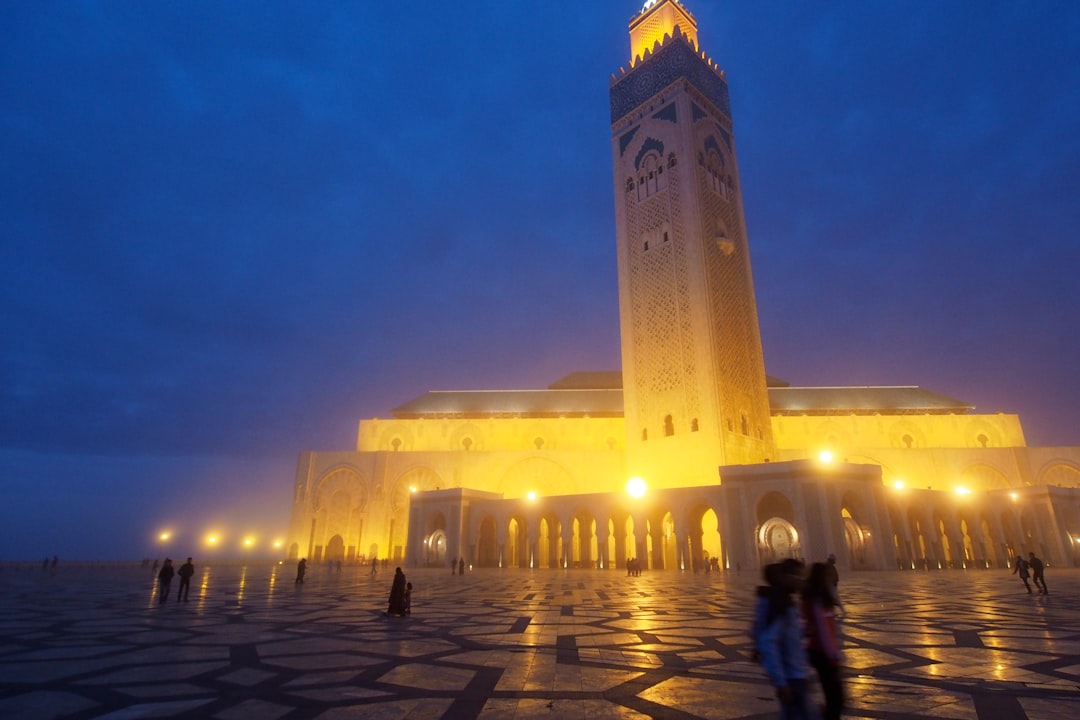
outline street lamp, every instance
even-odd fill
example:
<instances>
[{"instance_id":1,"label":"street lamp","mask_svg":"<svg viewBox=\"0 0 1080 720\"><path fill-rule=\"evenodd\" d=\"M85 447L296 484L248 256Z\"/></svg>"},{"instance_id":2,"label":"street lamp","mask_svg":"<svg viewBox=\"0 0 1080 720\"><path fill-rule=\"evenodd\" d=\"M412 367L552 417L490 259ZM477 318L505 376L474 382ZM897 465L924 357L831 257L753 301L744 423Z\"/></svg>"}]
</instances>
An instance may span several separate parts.
<instances>
[{"instance_id":1,"label":"street lamp","mask_svg":"<svg viewBox=\"0 0 1080 720\"><path fill-rule=\"evenodd\" d=\"M641 477L632 477L627 481L626 490L631 497L638 498L643 497L647 491L647 484Z\"/></svg>"}]
</instances>

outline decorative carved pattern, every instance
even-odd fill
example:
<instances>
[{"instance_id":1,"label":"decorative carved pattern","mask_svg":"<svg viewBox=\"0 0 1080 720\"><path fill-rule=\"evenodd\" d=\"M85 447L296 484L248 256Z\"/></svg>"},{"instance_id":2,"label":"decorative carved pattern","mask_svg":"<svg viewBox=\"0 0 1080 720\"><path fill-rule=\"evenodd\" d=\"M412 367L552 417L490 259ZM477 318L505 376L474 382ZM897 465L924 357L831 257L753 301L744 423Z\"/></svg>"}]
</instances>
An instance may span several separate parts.
<instances>
[{"instance_id":1,"label":"decorative carved pattern","mask_svg":"<svg viewBox=\"0 0 1080 720\"><path fill-rule=\"evenodd\" d=\"M682 37L669 38L661 48L646 61L639 63L611 86L610 95L611 120L613 124L650 99L664 88L680 79L688 80L699 92L730 119L731 113L727 83L723 75L702 58Z\"/></svg>"}]
</instances>

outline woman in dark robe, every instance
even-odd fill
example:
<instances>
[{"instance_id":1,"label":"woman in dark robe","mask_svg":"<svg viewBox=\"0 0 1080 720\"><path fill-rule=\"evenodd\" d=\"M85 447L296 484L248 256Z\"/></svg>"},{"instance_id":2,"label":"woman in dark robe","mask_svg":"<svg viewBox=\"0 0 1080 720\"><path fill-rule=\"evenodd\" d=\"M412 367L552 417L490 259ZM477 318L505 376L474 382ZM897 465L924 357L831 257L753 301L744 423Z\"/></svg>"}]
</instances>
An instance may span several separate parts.
<instances>
[{"instance_id":1,"label":"woman in dark robe","mask_svg":"<svg viewBox=\"0 0 1080 720\"><path fill-rule=\"evenodd\" d=\"M405 600L406 578L400 567L396 567L395 573L389 597L389 603L386 615L404 615L405 611Z\"/></svg>"}]
</instances>

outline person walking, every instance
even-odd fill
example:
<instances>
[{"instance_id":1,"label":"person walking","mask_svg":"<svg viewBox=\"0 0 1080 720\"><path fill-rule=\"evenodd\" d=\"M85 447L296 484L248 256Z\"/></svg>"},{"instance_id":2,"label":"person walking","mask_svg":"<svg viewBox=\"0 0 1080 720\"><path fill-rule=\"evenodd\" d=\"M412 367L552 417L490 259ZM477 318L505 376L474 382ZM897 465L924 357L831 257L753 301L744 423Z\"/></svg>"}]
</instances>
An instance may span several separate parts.
<instances>
[{"instance_id":1,"label":"person walking","mask_svg":"<svg viewBox=\"0 0 1080 720\"><path fill-rule=\"evenodd\" d=\"M464 557L460 557L458 565L458 575L463 576L465 572L465 562Z\"/></svg>"},{"instance_id":2,"label":"person walking","mask_svg":"<svg viewBox=\"0 0 1080 720\"><path fill-rule=\"evenodd\" d=\"M159 604L164 604L168 596L172 579L175 574L171 559L166 557L158 574L159 596Z\"/></svg>"},{"instance_id":3,"label":"person walking","mask_svg":"<svg viewBox=\"0 0 1080 720\"><path fill-rule=\"evenodd\" d=\"M808 673L803 642L803 622L792 596L802 590L804 567L799 560L787 559L781 562L768 565L763 572L766 585L758 588L754 617L753 635L756 653L773 687L780 705L782 720L807 720L806 686Z\"/></svg>"},{"instance_id":4,"label":"person walking","mask_svg":"<svg viewBox=\"0 0 1080 720\"><path fill-rule=\"evenodd\" d=\"M295 585L303 584L306 571L307 562L306 558L302 558L298 561L297 568L296 578L294 582Z\"/></svg>"},{"instance_id":5,"label":"person walking","mask_svg":"<svg viewBox=\"0 0 1080 720\"><path fill-rule=\"evenodd\" d=\"M1048 595L1048 591L1044 577L1045 565L1041 559L1036 556L1034 552L1029 552L1029 558L1028 562L1032 573L1032 579L1036 587L1039 588L1041 594Z\"/></svg>"},{"instance_id":6,"label":"person walking","mask_svg":"<svg viewBox=\"0 0 1080 720\"><path fill-rule=\"evenodd\" d=\"M185 563L181 565L177 573L179 577L179 585L178 589L177 602L182 600L187 603L190 590L190 582L194 572L194 568L191 557L188 557Z\"/></svg>"},{"instance_id":7,"label":"person walking","mask_svg":"<svg viewBox=\"0 0 1080 720\"><path fill-rule=\"evenodd\" d=\"M1012 574L1018 574L1029 594L1033 594L1029 582L1029 563L1021 556L1016 556Z\"/></svg>"},{"instance_id":8,"label":"person walking","mask_svg":"<svg viewBox=\"0 0 1080 720\"><path fill-rule=\"evenodd\" d=\"M375 578L377 574L377 566L378 560L374 556L371 561L371 565L370 574L371 578Z\"/></svg>"},{"instance_id":9,"label":"person walking","mask_svg":"<svg viewBox=\"0 0 1080 720\"><path fill-rule=\"evenodd\" d=\"M404 615L405 611L406 578L400 567L396 567L395 572L389 597L388 608L385 615L396 615L400 616Z\"/></svg>"},{"instance_id":10,"label":"person walking","mask_svg":"<svg viewBox=\"0 0 1080 720\"><path fill-rule=\"evenodd\" d=\"M828 587L832 595L834 607L842 613L844 609L842 602L840 601L838 588L839 580L839 575L837 565L837 559L835 554L830 553L827 558L826 563L825 576Z\"/></svg>"},{"instance_id":11,"label":"person walking","mask_svg":"<svg viewBox=\"0 0 1080 720\"><path fill-rule=\"evenodd\" d=\"M839 720L843 709L843 693L841 673L841 646L835 613L835 598L829 582L828 563L814 563L811 567L805 588L802 594L802 613L805 623L808 642L807 652L810 663L817 673L825 699L823 720Z\"/></svg>"},{"instance_id":12,"label":"person walking","mask_svg":"<svg viewBox=\"0 0 1080 720\"><path fill-rule=\"evenodd\" d=\"M411 582L407 582L404 597L404 614L411 615L411 599L413 586Z\"/></svg>"}]
</instances>

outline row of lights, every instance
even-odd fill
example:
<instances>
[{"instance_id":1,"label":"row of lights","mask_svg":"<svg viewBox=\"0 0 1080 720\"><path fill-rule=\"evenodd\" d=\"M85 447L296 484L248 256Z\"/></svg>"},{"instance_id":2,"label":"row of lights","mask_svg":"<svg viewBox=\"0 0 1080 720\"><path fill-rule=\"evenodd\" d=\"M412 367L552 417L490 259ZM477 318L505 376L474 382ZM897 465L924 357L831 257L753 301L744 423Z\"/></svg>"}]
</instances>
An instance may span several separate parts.
<instances>
[{"instance_id":1,"label":"row of lights","mask_svg":"<svg viewBox=\"0 0 1080 720\"><path fill-rule=\"evenodd\" d=\"M204 536L203 543L206 547L212 548L217 547L222 547L224 539L220 533L211 532ZM239 545L245 549L253 549L260 545L256 536L249 535L243 537ZM159 533L158 539L162 544L167 543L174 538L174 534L170 531L165 530ZM270 543L270 547L274 549L280 549L283 545L283 541L279 539L275 539Z\"/></svg>"},{"instance_id":2,"label":"row of lights","mask_svg":"<svg viewBox=\"0 0 1080 720\"><path fill-rule=\"evenodd\" d=\"M626 490L628 494L635 498L642 498L646 493L648 488L646 483L641 477L632 477L627 481ZM526 495L526 499L531 502L535 502L538 496L536 492L530 490ZM409 486L410 493L415 493L419 490L414 486Z\"/></svg>"},{"instance_id":3,"label":"row of lights","mask_svg":"<svg viewBox=\"0 0 1080 720\"><path fill-rule=\"evenodd\" d=\"M835 459L834 454L828 450L822 450L818 456L818 460L824 464L831 464ZM963 486L958 486L954 488L955 494L961 497L965 497L972 494L972 490ZM905 480L897 479L892 482L892 486L895 490L900 491L904 490L906 486ZM1018 493L1013 492L1008 495L1013 501L1017 501L1019 497Z\"/></svg>"}]
</instances>

